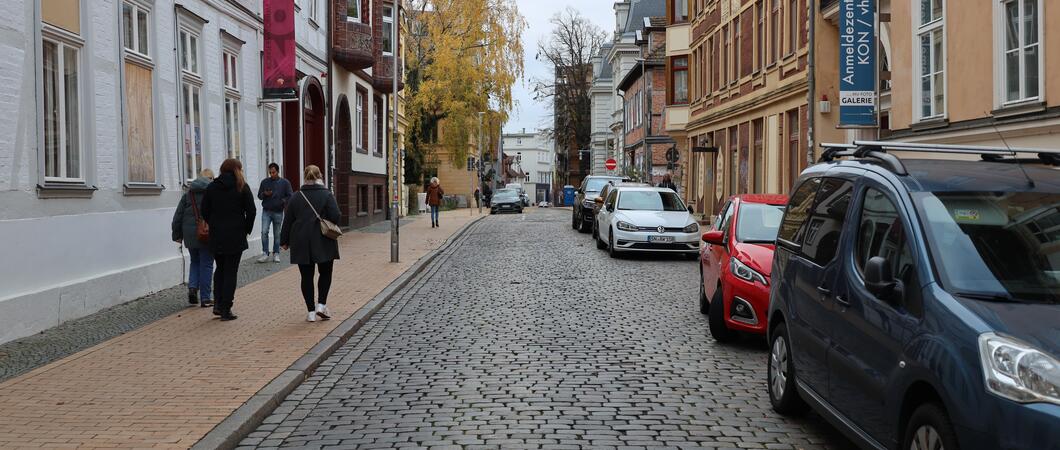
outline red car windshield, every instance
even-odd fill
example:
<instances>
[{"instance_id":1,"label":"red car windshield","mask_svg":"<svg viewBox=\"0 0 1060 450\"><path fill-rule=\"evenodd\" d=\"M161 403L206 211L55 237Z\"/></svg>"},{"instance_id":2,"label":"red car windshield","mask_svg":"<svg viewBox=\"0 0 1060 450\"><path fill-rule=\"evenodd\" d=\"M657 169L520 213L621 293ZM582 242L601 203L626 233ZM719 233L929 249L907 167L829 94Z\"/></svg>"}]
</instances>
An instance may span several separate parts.
<instances>
[{"instance_id":1,"label":"red car windshield","mask_svg":"<svg viewBox=\"0 0 1060 450\"><path fill-rule=\"evenodd\" d=\"M773 243L776 239L781 221L784 213L784 206L752 203L744 203L740 205L736 229L736 241L747 243Z\"/></svg>"}]
</instances>

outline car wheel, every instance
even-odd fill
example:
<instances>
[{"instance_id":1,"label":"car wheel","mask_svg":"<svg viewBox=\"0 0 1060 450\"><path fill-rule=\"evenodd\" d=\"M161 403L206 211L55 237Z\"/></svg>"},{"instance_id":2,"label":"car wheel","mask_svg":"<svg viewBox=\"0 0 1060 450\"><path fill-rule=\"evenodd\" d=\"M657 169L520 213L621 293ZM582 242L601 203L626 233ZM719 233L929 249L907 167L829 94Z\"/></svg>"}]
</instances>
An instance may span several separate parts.
<instances>
[{"instance_id":1,"label":"car wheel","mask_svg":"<svg viewBox=\"0 0 1060 450\"><path fill-rule=\"evenodd\" d=\"M596 247L599 249L606 249L607 245L602 239L600 235L598 227L594 223L594 239L596 242Z\"/></svg>"},{"instance_id":2,"label":"car wheel","mask_svg":"<svg viewBox=\"0 0 1060 450\"><path fill-rule=\"evenodd\" d=\"M957 441L954 430L946 414L940 405L933 403L927 403L917 408L911 417L905 433L903 449L914 450L950 450L957 449Z\"/></svg>"},{"instance_id":3,"label":"car wheel","mask_svg":"<svg viewBox=\"0 0 1060 450\"><path fill-rule=\"evenodd\" d=\"M721 343L731 342L737 337L736 333L728 328L724 320L725 309L723 302L723 294L720 285L714 295L709 308L709 327L712 337L717 341Z\"/></svg>"},{"instance_id":4,"label":"car wheel","mask_svg":"<svg viewBox=\"0 0 1060 450\"><path fill-rule=\"evenodd\" d=\"M579 228L579 232L584 233L590 233L592 228L591 225L583 220L582 223Z\"/></svg>"},{"instance_id":5,"label":"car wheel","mask_svg":"<svg viewBox=\"0 0 1060 450\"><path fill-rule=\"evenodd\" d=\"M572 228L576 230L578 230L579 225L580 221L576 213L577 212L572 212Z\"/></svg>"},{"instance_id":6,"label":"car wheel","mask_svg":"<svg viewBox=\"0 0 1060 450\"><path fill-rule=\"evenodd\" d=\"M609 229L608 247L608 253L611 258L618 258L618 253L615 248L614 244L613 229Z\"/></svg>"},{"instance_id":7,"label":"car wheel","mask_svg":"<svg viewBox=\"0 0 1060 450\"><path fill-rule=\"evenodd\" d=\"M767 366L767 385L770 401L774 410L781 414L792 415L800 413L806 410L806 404L797 392L795 382L795 369L791 352L790 343L785 324L781 323L771 332L770 354Z\"/></svg>"},{"instance_id":8,"label":"car wheel","mask_svg":"<svg viewBox=\"0 0 1060 450\"><path fill-rule=\"evenodd\" d=\"M581 218L575 218L576 222L577 222L574 228L574 229L580 233L584 233L584 220Z\"/></svg>"},{"instance_id":9,"label":"car wheel","mask_svg":"<svg viewBox=\"0 0 1060 450\"><path fill-rule=\"evenodd\" d=\"M708 300L705 294L703 272L702 274L702 267L699 272L700 272L699 293L699 310L701 314L709 314L710 305Z\"/></svg>"}]
</instances>

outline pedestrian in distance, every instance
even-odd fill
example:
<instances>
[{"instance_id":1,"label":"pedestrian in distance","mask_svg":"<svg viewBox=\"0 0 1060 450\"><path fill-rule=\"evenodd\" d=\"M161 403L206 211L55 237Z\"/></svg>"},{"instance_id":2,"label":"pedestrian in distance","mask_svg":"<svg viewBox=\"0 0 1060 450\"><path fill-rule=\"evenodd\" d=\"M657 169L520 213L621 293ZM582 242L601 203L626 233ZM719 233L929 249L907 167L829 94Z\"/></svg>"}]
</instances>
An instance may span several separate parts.
<instances>
[{"instance_id":1,"label":"pedestrian in distance","mask_svg":"<svg viewBox=\"0 0 1060 450\"><path fill-rule=\"evenodd\" d=\"M474 192L474 195L476 203L476 207L481 208L481 190L477 187Z\"/></svg>"},{"instance_id":2,"label":"pedestrian in distance","mask_svg":"<svg viewBox=\"0 0 1060 450\"><path fill-rule=\"evenodd\" d=\"M671 176L668 174L664 174L662 181L656 186L662 188L668 188L677 193L677 187L671 180Z\"/></svg>"},{"instance_id":3,"label":"pedestrian in distance","mask_svg":"<svg viewBox=\"0 0 1060 450\"><path fill-rule=\"evenodd\" d=\"M179 202L173 217L171 228L173 241L181 243L188 249L190 260L190 272L188 276L188 302L192 305L198 304L202 307L209 307L213 305L212 296L212 285L214 263L213 255L208 246L208 242L202 242L197 235L198 223L202 217L201 212L203 200L207 187L214 178L214 172L209 169L204 169L196 179L191 182Z\"/></svg>"},{"instance_id":4,"label":"pedestrian in distance","mask_svg":"<svg viewBox=\"0 0 1060 450\"><path fill-rule=\"evenodd\" d=\"M485 203L485 207L491 207L491 203L493 194L491 187L487 184L484 184L483 191L483 196Z\"/></svg>"},{"instance_id":5,"label":"pedestrian in distance","mask_svg":"<svg viewBox=\"0 0 1060 450\"><path fill-rule=\"evenodd\" d=\"M297 264L301 277L301 290L308 312L307 321L330 320L331 314L327 306L327 299L332 281L334 261L339 259L338 241L323 235L321 228L321 218L336 224L340 218L340 212L334 195L324 184L320 169L314 165L309 165L304 170L305 185L301 186L299 193L288 203L286 215L280 235L280 242L282 249L290 251L290 264ZM314 271L318 272L316 300L314 303Z\"/></svg>"},{"instance_id":6,"label":"pedestrian in distance","mask_svg":"<svg viewBox=\"0 0 1060 450\"><path fill-rule=\"evenodd\" d=\"M293 194L291 184L279 175L279 166L274 162L268 165L268 176L261 181L258 192L258 197L262 203L261 226L261 235L262 255L258 258L257 263L264 263L270 260L276 263L280 262L280 242L279 235L284 215L284 211ZM273 244L270 255L269 241L270 227L272 231Z\"/></svg>"},{"instance_id":7,"label":"pedestrian in distance","mask_svg":"<svg viewBox=\"0 0 1060 450\"><path fill-rule=\"evenodd\" d=\"M219 176L208 185L203 201L201 212L203 217L209 226L209 249L213 253L216 265L216 271L214 277L214 290L215 303L213 312L224 321L237 319L232 310L237 281L238 270L243 252L248 249L247 237L252 232L256 213L254 198L250 188L246 183L241 162L236 159L227 159L221 164Z\"/></svg>"},{"instance_id":8,"label":"pedestrian in distance","mask_svg":"<svg viewBox=\"0 0 1060 450\"><path fill-rule=\"evenodd\" d=\"M441 188L439 179L436 177L432 177L429 185L427 188L427 197L426 201L430 208L431 214L432 228L435 228L439 226L439 215L440 207L444 194L444 190Z\"/></svg>"}]
</instances>

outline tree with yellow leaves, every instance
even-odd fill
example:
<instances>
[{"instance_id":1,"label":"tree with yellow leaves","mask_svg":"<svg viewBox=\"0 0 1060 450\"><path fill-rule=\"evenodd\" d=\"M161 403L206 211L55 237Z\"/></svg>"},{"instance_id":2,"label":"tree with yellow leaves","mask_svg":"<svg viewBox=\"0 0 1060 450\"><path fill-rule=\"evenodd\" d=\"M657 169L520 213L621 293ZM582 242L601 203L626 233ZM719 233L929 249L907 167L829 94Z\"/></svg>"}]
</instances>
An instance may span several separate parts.
<instances>
[{"instance_id":1,"label":"tree with yellow leaves","mask_svg":"<svg viewBox=\"0 0 1060 450\"><path fill-rule=\"evenodd\" d=\"M419 181L434 149L444 149L450 156L449 164L464 165L472 139L478 132L479 112L486 112L483 121L483 136L497 134L513 106L512 85L523 76L523 55L522 34L527 25L513 0L409 0L406 9L406 83L405 94L410 127L406 142L406 179Z\"/></svg>"}]
</instances>

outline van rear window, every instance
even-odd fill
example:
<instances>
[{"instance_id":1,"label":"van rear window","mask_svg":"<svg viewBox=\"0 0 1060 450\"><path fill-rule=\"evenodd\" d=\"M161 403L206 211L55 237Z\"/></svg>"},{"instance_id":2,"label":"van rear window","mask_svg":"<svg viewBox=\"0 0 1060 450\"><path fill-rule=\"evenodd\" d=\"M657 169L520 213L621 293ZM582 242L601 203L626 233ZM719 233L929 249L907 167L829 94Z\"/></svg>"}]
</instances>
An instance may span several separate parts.
<instances>
[{"instance_id":1,"label":"van rear window","mask_svg":"<svg viewBox=\"0 0 1060 450\"><path fill-rule=\"evenodd\" d=\"M777 237L780 243L797 247L801 245L802 237L805 233L806 225L811 213L811 208L814 203L817 191L821 183L821 178L813 178L805 181L794 191L789 200Z\"/></svg>"}]
</instances>

